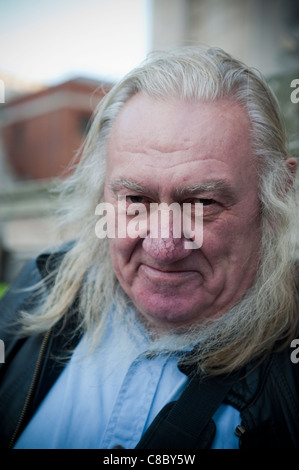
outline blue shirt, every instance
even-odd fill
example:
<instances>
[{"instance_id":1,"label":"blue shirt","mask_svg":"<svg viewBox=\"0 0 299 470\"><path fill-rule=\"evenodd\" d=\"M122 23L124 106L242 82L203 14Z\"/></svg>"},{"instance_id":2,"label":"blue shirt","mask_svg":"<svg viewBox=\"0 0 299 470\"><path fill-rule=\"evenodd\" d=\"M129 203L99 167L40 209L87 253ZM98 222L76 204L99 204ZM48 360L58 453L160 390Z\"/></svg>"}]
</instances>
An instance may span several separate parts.
<instances>
[{"instance_id":1,"label":"blue shirt","mask_svg":"<svg viewBox=\"0 0 299 470\"><path fill-rule=\"evenodd\" d=\"M140 336L130 343L130 333L110 322L100 347L91 355L86 355L88 342L81 340L69 362L43 401L16 443L15 448L51 449L110 449L120 445L127 449L133 449L160 410L169 402L177 399L186 386L188 379L176 366L181 354L165 354L150 358L146 354L149 340L138 325ZM211 448L238 448L238 440L233 431L240 422L239 411L228 405L221 405L215 414L216 435Z\"/></svg>"}]
</instances>

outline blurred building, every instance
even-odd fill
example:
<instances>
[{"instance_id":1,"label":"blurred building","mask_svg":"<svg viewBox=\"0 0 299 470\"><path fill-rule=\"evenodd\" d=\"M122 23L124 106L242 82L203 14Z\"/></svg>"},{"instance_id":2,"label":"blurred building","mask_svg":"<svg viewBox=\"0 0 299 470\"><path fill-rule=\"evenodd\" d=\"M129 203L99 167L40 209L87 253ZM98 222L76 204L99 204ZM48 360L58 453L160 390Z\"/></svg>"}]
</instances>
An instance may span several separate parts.
<instances>
[{"instance_id":1,"label":"blurred building","mask_svg":"<svg viewBox=\"0 0 299 470\"><path fill-rule=\"evenodd\" d=\"M80 78L75 79L29 94L13 99L1 108L2 144L5 156L16 180L35 180L52 178L64 174L75 152L80 146L86 132L93 109L111 86L107 84L101 86L95 81Z\"/></svg>"},{"instance_id":2,"label":"blurred building","mask_svg":"<svg viewBox=\"0 0 299 470\"><path fill-rule=\"evenodd\" d=\"M0 106L0 216L1 280L9 283L28 259L57 241L54 227L53 210L56 204L55 197L51 196L49 191L55 179L67 176L69 164L80 147L86 134L92 113L99 102L112 85L111 83L103 83L85 78L76 78L51 87L42 87L38 90L20 94L10 94L10 99Z\"/></svg>"},{"instance_id":3,"label":"blurred building","mask_svg":"<svg viewBox=\"0 0 299 470\"><path fill-rule=\"evenodd\" d=\"M273 89L277 96L285 117L288 131L291 151L294 156L299 156L299 105L291 102L290 97L292 89L290 85L293 79L299 79L299 0L156 0L152 0L152 20L151 49L163 49L178 45L203 44L222 48L250 66L258 69L265 77Z\"/></svg>"},{"instance_id":4,"label":"blurred building","mask_svg":"<svg viewBox=\"0 0 299 470\"><path fill-rule=\"evenodd\" d=\"M152 24L151 49L159 49L181 44L198 43L221 47L248 64L259 69L266 76L276 75L288 71L298 71L299 33L299 0L158 0L152 0Z\"/></svg>"}]
</instances>

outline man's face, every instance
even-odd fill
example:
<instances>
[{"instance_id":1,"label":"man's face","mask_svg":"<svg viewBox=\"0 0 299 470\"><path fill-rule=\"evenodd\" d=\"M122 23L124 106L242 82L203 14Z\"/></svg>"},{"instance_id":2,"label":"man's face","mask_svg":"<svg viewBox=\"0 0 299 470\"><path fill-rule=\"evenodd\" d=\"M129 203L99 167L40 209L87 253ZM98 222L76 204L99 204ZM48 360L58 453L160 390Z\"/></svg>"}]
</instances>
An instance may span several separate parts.
<instances>
[{"instance_id":1,"label":"man's face","mask_svg":"<svg viewBox=\"0 0 299 470\"><path fill-rule=\"evenodd\" d=\"M199 249L186 249L183 238L173 238L171 229L169 239L153 238L149 234L143 238L110 238L110 253L115 272L120 283L141 314L154 328L165 329L190 325L205 318L223 314L236 303L253 283L259 261L260 227L257 172L253 163L249 133L250 125L246 112L237 104L227 100L219 100L213 103L193 103L173 100L165 101L151 99L138 93L128 101L114 122L107 146L107 168L105 188L105 201L113 204L117 215L118 196L126 196L127 206L132 202L142 202L148 209L151 203L192 203L201 202L203 206L203 243ZM127 216L128 223L133 216Z\"/></svg>"}]
</instances>

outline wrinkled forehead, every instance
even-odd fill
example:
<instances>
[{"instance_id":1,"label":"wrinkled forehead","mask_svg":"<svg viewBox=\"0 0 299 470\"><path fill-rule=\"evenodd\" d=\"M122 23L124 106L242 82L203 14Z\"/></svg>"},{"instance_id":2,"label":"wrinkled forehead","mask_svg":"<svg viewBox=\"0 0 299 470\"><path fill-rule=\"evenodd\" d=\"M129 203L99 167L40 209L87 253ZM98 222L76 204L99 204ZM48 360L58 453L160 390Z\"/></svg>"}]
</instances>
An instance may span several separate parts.
<instances>
[{"instance_id":1,"label":"wrinkled forehead","mask_svg":"<svg viewBox=\"0 0 299 470\"><path fill-rule=\"evenodd\" d=\"M162 168L169 165L169 157L175 165L177 160L182 160L183 154L186 159L211 159L216 157L221 160L223 155L225 159L230 158L233 164L250 164L252 160L250 128L250 122L246 111L238 103L228 100L216 100L212 102L198 102L184 101L177 99L155 99L140 93L133 97L126 103L113 123L107 145L107 165L120 164L120 154L124 157L132 156L140 164L142 158L150 159L153 166L157 165Z\"/></svg>"},{"instance_id":2,"label":"wrinkled forehead","mask_svg":"<svg viewBox=\"0 0 299 470\"><path fill-rule=\"evenodd\" d=\"M129 99L124 105L116 117L112 127L113 134L118 133L125 135L135 129L135 133L145 124L153 130L157 127L166 130L169 126L171 119L171 125L177 125L181 131L185 130L187 134L196 131L198 115L205 113L207 115L208 108L210 117L212 120L216 115L222 119L222 126L226 128L226 123L243 120L241 121L250 128L250 121L246 110L238 103L234 100L226 99L219 99L211 101L197 100L186 100L170 97L164 99L152 97L146 94L139 92Z\"/></svg>"}]
</instances>

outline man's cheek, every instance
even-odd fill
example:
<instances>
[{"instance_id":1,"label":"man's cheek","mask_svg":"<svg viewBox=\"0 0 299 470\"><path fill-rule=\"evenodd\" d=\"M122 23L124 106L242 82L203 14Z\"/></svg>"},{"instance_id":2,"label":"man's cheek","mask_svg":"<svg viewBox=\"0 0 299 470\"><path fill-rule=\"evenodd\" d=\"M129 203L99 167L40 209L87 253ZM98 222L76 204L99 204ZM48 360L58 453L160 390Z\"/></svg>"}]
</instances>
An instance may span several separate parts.
<instances>
[{"instance_id":1,"label":"man's cheek","mask_svg":"<svg viewBox=\"0 0 299 470\"><path fill-rule=\"evenodd\" d=\"M109 240L110 252L112 260L117 262L120 266L122 266L130 262L131 256L132 258L132 253L136 244L137 240L131 239L128 237L126 238L115 238Z\"/></svg>"},{"instance_id":2,"label":"man's cheek","mask_svg":"<svg viewBox=\"0 0 299 470\"><path fill-rule=\"evenodd\" d=\"M220 227L215 225L210 225L207 227L203 226L203 236L202 251L209 253L212 255L215 254L219 255L221 252L225 253L230 245L232 237L232 235L225 226Z\"/></svg>"}]
</instances>

